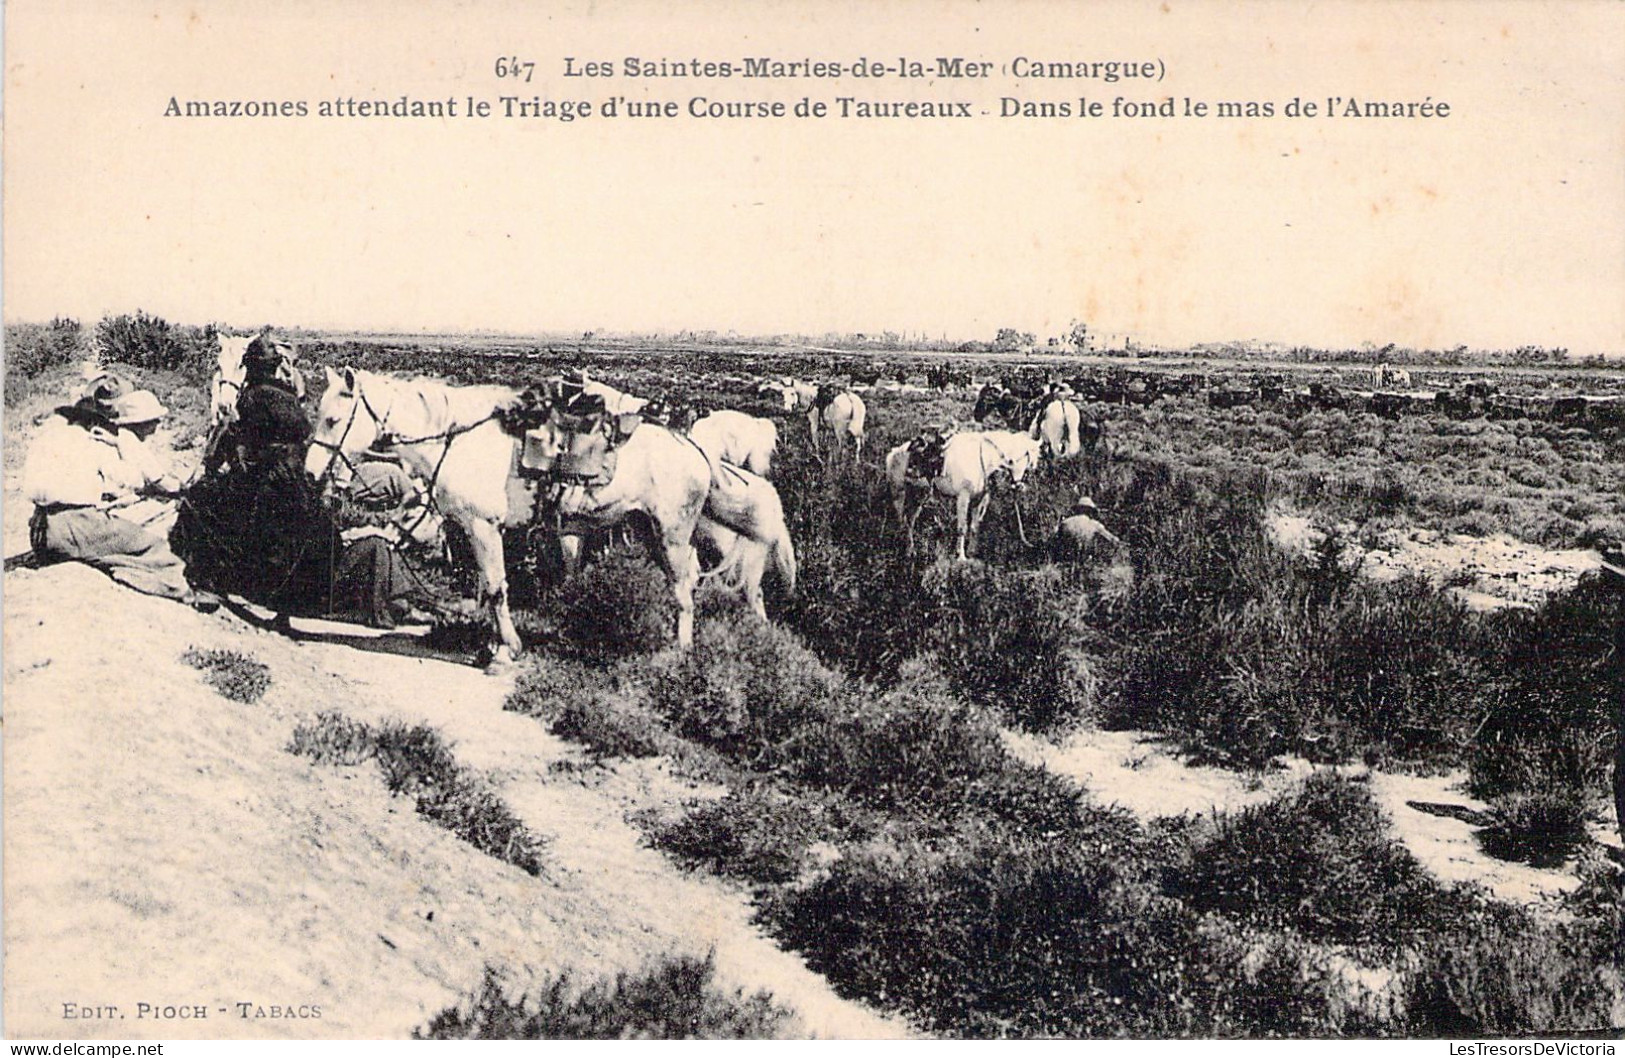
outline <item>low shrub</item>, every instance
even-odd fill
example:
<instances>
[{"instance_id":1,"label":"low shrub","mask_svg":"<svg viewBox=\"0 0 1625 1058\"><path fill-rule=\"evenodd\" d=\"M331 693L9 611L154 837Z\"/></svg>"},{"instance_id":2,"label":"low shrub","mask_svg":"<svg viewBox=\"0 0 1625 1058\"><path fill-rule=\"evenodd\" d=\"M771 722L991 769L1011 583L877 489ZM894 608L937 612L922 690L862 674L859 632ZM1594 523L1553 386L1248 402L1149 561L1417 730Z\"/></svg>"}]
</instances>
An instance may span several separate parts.
<instances>
[{"instance_id":1,"label":"low shrub","mask_svg":"<svg viewBox=\"0 0 1625 1058\"><path fill-rule=\"evenodd\" d=\"M619 973L613 982L598 982L581 989L568 970L542 984L538 991L510 1000L495 973L488 969L481 987L465 1007L448 1008L435 1016L425 1030L413 1033L416 1039L775 1039L786 1029L790 1016L765 991L746 997L742 990L728 994L714 984L714 956L703 959L682 956L668 957L641 974Z\"/></svg>"},{"instance_id":2,"label":"low shrub","mask_svg":"<svg viewBox=\"0 0 1625 1058\"><path fill-rule=\"evenodd\" d=\"M1613 1011L1620 1000L1618 975L1607 977L1569 925L1540 922L1521 910L1493 904L1458 927L1424 940L1414 969L1403 979L1404 1035L1415 1037L1494 1038L1526 1036L1548 1037L1620 1028Z\"/></svg>"},{"instance_id":3,"label":"low shrub","mask_svg":"<svg viewBox=\"0 0 1625 1058\"><path fill-rule=\"evenodd\" d=\"M1097 609L1098 620L1119 645L1102 660L1106 720L1115 726L1151 728L1176 734L1200 757L1238 766L1263 767L1277 754L1295 753L1320 761L1339 761L1373 748L1388 756L1425 761L1458 760L1493 693L1483 635L1463 607L1421 583L1375 584L1350 575L1340 553L1341 541L1331 536L1310 562L1297 561L1270 543L1263 527L1265 495L1243 481L1223 496L1191 483L1158 486L1188 498L1187 506L1143 530L1134 584L1124 597Z\"/></svg>"},{"instance_id":4,"label":"low shrub","mask_svg":"<svg viewBox=\"0 0 1625 1058\"><path fill-rule=\"evenodd\" d=\"M560 637L571 655L600 665L625 657L662 650L674 641L676 606L666 576L651 560L628 549L614 548L556 588Z\"/></svg>"},{"instance_id":5,"label":"low shrub","mask_svg":"<svg viewBox=\"0 0 1625 1058\"><path fill-rule=\"evenodd\" d=\"M1469 751L1470 788L1475 795L1488 800L1509 793L1575 792L1583 797L1604 795L1617 736L1617 704L1625 688L1621 681L1621 660L1615 650L1615 632L1620 606L1616 593L1592 579L1566 594L1550 598L1536 611L1504 611L1489 618L1497 689Z\"/></svg>"},{"instance_id":6,"label":"low shrub","mask_svg":"<svg viewBox=\"0 0 1625 1058\"><path fill-rule=\"evenodd\" d=\"M1280 941L1251 942L1221 920L1199 918L1176 900L1157 894L1145 864L1132 863L1118 846L1027 840L1015 835L972 831L950 847L873 843L842 858L823 879L804 889L777 891L762 914L766 921L844 994L902 1008L934 1031L965 1037L1319 1036L1375 1033L1379 1021L1361 1010L1346 982L1302 946Z\"/></svg>"},{"instance_id":7,"label":"low shrub","mask_svg":"<svg viewBox=\"0 0 1625 1058\"><path fill-rule=\"evenodd\" d=\"M998 710L1013 723L1029 731L1046 732L1093 715L1097 689L1092 664L1079 645L1090 641L1087 597L1054 565L1031 571L1012 571L978 563L955 563L932 566L921 586L935 617L926 641L957 691L970 701Z\"/></svg>"},{"instance_id":8,"label":"low shrub","mask_svg":"<svg viewBox=\"0 0 1625 1058\"><path fill-rule=\"evenodd\" d=\"M654 715L613 695L603 692L590 693L585 696L573 698L561 705L549 728L553 734L584 746L595 758L645 758L672 751L673 739Z\"/></svg>"},{"instance_id":9,"label":"low shrub","mask_svg":"<svg viewBox=\"0 0 1625 1058\"><path fill-rule=\"evenodd\" d=\"M788 632L749 615L736 613L707 621L698 628L694 648L669 665L652 669L649 690L649 706L669 720L675 733L707 745L752 768L771 769L797 757L796 745L819 727L824 718L841 709L852 693L839 675L829 670Z\"/></svg>"},{"instance_id":10,"label":"low shrub","mask_svg":"<svg viewBox=\"0 0 1625 1058\"><path fill-rule=\"evenodd\" d=\"M97 353L103 363L118 363L155 371L178 371L197 382L207 381L216 365L219 349L215 328L211 325L200 327L173 326L162 318L139 310L133 315L126 314L104 318L97 325L94 342Z\"/></svg>"},{"instance_id":11,"label":"low shrub","mask_svg":"<svg viewBox=\"0 0 1625 1058\"><path fill-rule=\"evenodd\" d=\"M1236 922L1257 929L1292 932L1306 939L1390 950L1455 923L1476 910L1479 902L1470 890L1448 890L1438 884L1390 833L1390 824L1365 786L1326 771L1312 776L1300 788L1265 803L1214 818L1211 835L1195 843L1188 861L1171 870L1165 890L1197 910L1220 912Z\"/></svg>"},{"instance_id":12,"label":"low shrub","mask_svg":"<svg viewBox=\"0 0 1625 1058\"><path fill-rule=\"evenodd\" d=\"M1075 835L1084 820L1076 787L1057 776L1015 760L1006 752L993 713L956 698L945 679L925 660L906 667L896 688L821 717L795 745L795 756L783 769L800 784L839 794L877 810L937 831L963 824L968 812L998 820L1032 835Z\"/></svg>"},{"instance_id":13,"label":"low shrub","mask_svg":"<svg viewBox=\"0 0 1625 1058\"><path fill-rule=\"evenodd\" d=\"M375 757L376 749L371 728L363 722L354 720L337 711L324 711L317 714L314 723L302 723L296 726L287 751L296 755L307 757L317 763L345 767L357 766Z\"/></svg>"},{"instance_id":14,"label":"low shrub","mask_svg":"<svg viewBox=\"0 0 1625 1058\"><path fill-rule=\"evenodd\" d=\"M370 758L379 765L390 794L413 796L417 812L485 853L535 875L541 874L546 839L529 830L476 772L459 765L437 730L424 726L409 727L395 720L376 728L332 712L322 712L313 721L297 726L288 750L322 763L357 764Z\"/></svg>"},{"instance_id":15,"label":"low shrub","mask_svg":"<svg viewBox=\"0 0 1625 1058\"><path fill-rule=\"evenodd\" d=\"M22 323L6 324L4 330L5 388L4 400L7 407L15 406L35 391L32 382L43 373L75 364L89 356L89 345L79 321L67 318L58 318L45 325Z\"/></svg>"},{"instance_id":16,"label":"low shrub","mask_svg":"<svg viewBox=\"0 0 1625 1058\"><path fill-rule=\"evenodd\" d=\"M811 861L809 846L826 835L817 811L804 800L753 787L693 807L678 822L656 827L649 837L654 845L689 865L707 868L717 874L762 884L789 883L800 877Z\"/></svg>"},{"instance_id":17,"label":"low shrub","mask_svg":"<svg viewBox=\"0 0 1625 1058\"><path fill-rule=\"evenodd\" d=\"M205 681L224 697L246 704L257 702L269 688L272 682L269 669L266 665L240 652L228 650L200 650L193 648L183 654L182 660L203 673Z\"/></svg>"},{"instance_id":18,"label":"low shrub","mask_svg":"<svg viewBox=\"0 0 1625 1058\"><path fill-rule=\"evenodd\" d=\"M1574 856L1590 840L1587 824L1588 815L1585 795L1581 790L1565 789L1510 793L1496 798L1490 811L1495 823L1478 835L1484 850L1499 858L1525 862L1537 867L1556 868Z\"/></svg>"}]
</instances>

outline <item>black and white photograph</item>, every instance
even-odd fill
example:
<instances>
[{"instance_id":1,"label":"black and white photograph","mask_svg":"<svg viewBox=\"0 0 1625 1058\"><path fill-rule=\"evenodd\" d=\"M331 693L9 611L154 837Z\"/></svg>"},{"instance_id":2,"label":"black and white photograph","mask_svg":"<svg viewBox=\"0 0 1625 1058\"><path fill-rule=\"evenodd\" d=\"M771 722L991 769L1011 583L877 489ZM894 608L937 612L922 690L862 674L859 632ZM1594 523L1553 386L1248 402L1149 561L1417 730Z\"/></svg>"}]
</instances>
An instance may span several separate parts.
<instances>
[{"instance_id":1,"label":"black and white photograph","mask_svg":"<svg viewBox=\"0 0 1625 1058\"><path fill-rule=\"evenodd\" d=\"M1545 1054L1614 1055L1625 1021L1625 8L1614 2L819 0L425 0L8 0L3 37L3 1022L7 1041L666 1040L1563 1041Z\"/></svg>"}]
</instances>

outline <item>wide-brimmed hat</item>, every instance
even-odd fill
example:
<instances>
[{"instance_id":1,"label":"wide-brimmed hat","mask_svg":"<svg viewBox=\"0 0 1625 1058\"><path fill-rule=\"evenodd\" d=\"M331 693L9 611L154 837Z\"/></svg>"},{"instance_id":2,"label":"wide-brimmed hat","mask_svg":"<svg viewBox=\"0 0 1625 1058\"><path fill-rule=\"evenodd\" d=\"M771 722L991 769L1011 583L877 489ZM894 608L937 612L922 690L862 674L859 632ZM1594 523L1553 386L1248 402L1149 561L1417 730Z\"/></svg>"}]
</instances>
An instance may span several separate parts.
<instances>
[{"instance_id":1,"label":"wide-brimmed hat","mask_svg":"<svg viewBox=\"0 0 1625 1058\"><path fill-rule=\"evenodd\" d=\"M116 399L112 405L112 420L119 425L132 425L158 421L166 414L167 410L153 393L147 390L136 390Z\"/></svg>"},{"instance_id":2,"label":"wide-brimmed hat","mask_svg":"<svg viewBox=\"0 0 1625 1058\"><path fill-rule=\"evenodd\" d=\"M84 390L75 402L62 411L113 421L117 414L117 402L130 394L134 388L132 384L121 376L111 373L105 373L89 379Z\"/></svg>"}]
</instances>

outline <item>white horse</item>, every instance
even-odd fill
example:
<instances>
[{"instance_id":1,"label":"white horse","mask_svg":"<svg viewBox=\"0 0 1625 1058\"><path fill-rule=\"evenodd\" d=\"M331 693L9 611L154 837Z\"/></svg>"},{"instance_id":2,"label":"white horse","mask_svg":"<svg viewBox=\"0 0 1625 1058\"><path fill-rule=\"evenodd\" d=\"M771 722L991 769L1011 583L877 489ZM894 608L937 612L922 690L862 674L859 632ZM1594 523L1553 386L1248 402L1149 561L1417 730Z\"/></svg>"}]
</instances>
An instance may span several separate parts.
<instances>
[{"instance_id":1,"label":"white horse","mask_svg":"<svg viewBox=\"0 0 1625 1058\"><path fill-rule=\"evenodd\" d=\"M374 446L394 454L429 487L437 509L466 530L479 569L481 601L489 606L497 640L493 647L492 668L508 664L522 648L508 604L501 527L530 523L536 516L538 492L556 483L544 475L575 440L552 416L537 433L544 476L520 474L522 439L505 432L496 417L521 399L517 390L495 386L455 387L427 379L407 381L348 368L342 374L329 370L305 470L319 479L330 472L343 485L354 457ZM778 497L744 486L708 505L713 489L711 464L696 444L664 428L643 423L618 450L607 481L566 484L556 502L567 559L573 566L579 555L581 535L590 527L614 525L636 511L646 515L656 538L655 556L667 573L678 607L677 638L683 649L692 643L693 591L701 576L693 538L703 514L710 510L728 533L716 532L725 566L747 575L764 564L757 556L789 548L781 510L772 525ZM794 587L794 557L789 551L787 582Z\"/></svg>"},{"instance_id":2,"label":"white horse","mask_svg":"<svg viewBox=\"0 0 1625 1058\"><path fill-rule=\"evenodd\" d=\"M1083 449L1081 412L1073 401L1056 396L1047 400L1034 416L1029 431L1030 436L1045 443L1049 455L1056 459L1071 458L1081 454Z\"/></svg>"},{"instance_id":3,"label":"white horse","mask_svg":"<svg viewBox=\"0 0 1625 1058\"><path fill-rule=\"evenodd\" d=\"M861 458L865 430L866 408L861 398L852 390L844 390L837 394L830 403L822 408L818 407L819 388L809 383L786 378L780 381L765 383L760 389L780 393L784 410L788 412L806 409L811 439L815 449L821 448L820 426L829 431L834 446L838 451L849 437L854 443L854 458Z\"/></svg>"},{"instance_id":4,"label":"white horse","mask_svg":"<svg viewBox=\"0 0 1625 1058\"><path fill-rule=\"evenodd\" d=\"M211 424L218 429L234 418L237 400L242 390L245 373L243 358L252 337L229 335L222 333L217 335L219 347L216 369L211 382Z\"/></svg>"},{"instance_id":5,"label":"white horse","mask_svg":"<svg viewBox=\"0 0 1625 1058\"><path fill-rule=\"evenodd\" d=\"M640 413L648 402L646 398L636 397L618 390L602 382L589 378L584 370L578 374L582 392L602 398L607 412L613 415Z\"/></svg>"},{"instance_id":6,"label":"white horse","mask_svg":"<svg viewBox=\"0 0 1625 1058\"><path fill-rule=\"evenodd\" d=\"M708 545L719 557L718 565L701 576L721 576L728 589L741 593L754 612L765 621L767 617L762 591L763 574L770 558L787 593L793 595L796 589L797 563L778 492L766 479L725 461L711 458L712 481L704 512L698 523L696 539Z\"/></svg>"},{"instance_id":7,"label":"white horse","mask_svg":"<svg viewBox=\"0 0 1625 1058\"><path fill-rule=\"evenodd\" d=\"M587 529L613 527L635 511L645 514L656 531L656 554L671 579L679 609L677 634L680 647L692 645L693 591L702 576L693 543L697 538L715 551L720 563L703 577L720 576L730 589L742 593L756 614L766 620L761 581L770 558L789 593L795 590L797 564L778 493L766 479L709 455L697 442L663 426L642 422L611 456L581 458L582 453L606 451L610 417L603 417L600 434L578 431L565 415L553 414L535 430L525 452L529 465L547 470L601 468L599 475L586 483L566 485L556 504L561 517L561 543L568 573L578 568L582 537Z\"/></svg>"},{"instance_id":8,"label":"white horse","mask_svg":"<svg viewBox=\"0 0 1625 1058\"><path fill-rule=\"evenodd\" d=\"M714 462L721 460L744 467L758 475L765 476L769 474L778 439L777 426L770 420L731 410L717 410L696 421L689 429L689 436Z\"/></svg>"},{"instance_id":9,"label":"white horse","mask_svg":"<svg viewBox=\"0 0 1625 1058\"><path fill-rule=\"evenodd\" d=\"M431 499L442 514L463 526L478 565L480 601L488 606L499 642L493 648L492 667L510 662L522 646L509 611L501 526L523 524L533 518L536 484L515 477L520 441L503 430L495 415L519 402L517 390L496 386L454 387L428 380L406 381L347 368L342 374L326 368L327 386L319 405L305 470L319 479L331 473L337 485L347 484L354 458L374 446L393 453L419 479L429 483Z\"/></svg>"},{"instance_id":10,"label":"white horse","mask_svg":"<svg viewBox=\"0 0 1625 1058\"><path fill-rule=\"evenodd\" d=\"M892 491L894 507L907 535L909 552L914 548L914 528L926 497L917 495L929 489L954 500L957 532L957 559L966 560L968 539L977 533L991 499L990 478L1000 471L1008 471L1013 483L1020 485L1028 471L1040 462L1040 443L1028 434L1006 431L956 433L944 444L942 470L929 482L917 483L908 475L909 447L908 442L889 450L885 467Z\"/></svg>"}]
</instances>

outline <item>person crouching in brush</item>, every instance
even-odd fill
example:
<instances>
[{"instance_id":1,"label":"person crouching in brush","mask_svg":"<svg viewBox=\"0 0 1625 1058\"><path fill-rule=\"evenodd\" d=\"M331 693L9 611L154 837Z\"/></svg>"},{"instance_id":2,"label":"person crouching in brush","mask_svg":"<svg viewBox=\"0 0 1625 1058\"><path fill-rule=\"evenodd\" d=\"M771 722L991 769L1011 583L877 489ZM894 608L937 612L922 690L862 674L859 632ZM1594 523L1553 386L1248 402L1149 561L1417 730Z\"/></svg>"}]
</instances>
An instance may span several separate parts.
<instances>
[{"instance_id":1,"label":"person crouching in brush","mask_svg":"<svg viewBox=\"0 0 1625 1058\"><path fill-rule=\"evenodd\" d=\"M117 581L143 593L185 602L207 612L218 607L220 601L210 593L193 591L186 580L184 563L176 556L163 536L118 513L149 497L173 497L178 491L178 481L149 441L167 411L150 391L134 389L119 375L103 375L76 403L58 408L43 425L27 456L23 481L25 495L35 506L30 522L31 545L41 562L79 561L105 571Z\"/></svg>"},{"instance_id":2,"label":"person crouching in brush","mask_svg":"<svg viewBox=\"0 0 1625 1058\"><path fill-rule=\"evenodd\" d=\"M415 547L431 549L439 545L442 519L427 506L427 497L405 470L395 463L378 461L359 464L342 495L338 517L344 546L335 574L332 610L339 616L355 615L374 628L393 628L397 622L414 624L431 622L442 605L407 558L407 552Z\"/></svg>"}]
</instances>

